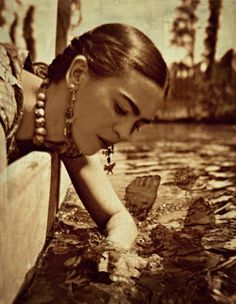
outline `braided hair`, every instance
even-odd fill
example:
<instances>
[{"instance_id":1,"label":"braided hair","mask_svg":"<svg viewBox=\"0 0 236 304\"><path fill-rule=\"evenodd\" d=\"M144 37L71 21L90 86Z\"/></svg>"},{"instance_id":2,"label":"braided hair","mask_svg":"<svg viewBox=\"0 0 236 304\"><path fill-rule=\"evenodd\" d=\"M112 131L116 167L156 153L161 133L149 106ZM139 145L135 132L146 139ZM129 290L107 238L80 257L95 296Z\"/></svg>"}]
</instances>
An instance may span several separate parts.
<instances>
[{"instance_id":1,"label":"braided hair","mask_svg":"<svg viewBox=\"0 0 236 304\"><path fill-rule=\"evenodd\" d=\"M168 70L166 64L159 51L153 43L147 36L137 29L131 26L117 23L111 24L104 24L72 40L69 46L65 48L64 52L56 57L48 67L48 78L53 82L58 82L65 77L67 71L74 58L78 55L84 55L87 61L89 73L93 76L99 78L105 77L122 76L132 69L137 71L163 88L167 87L168 79Z\"/></svg>"}]
</instances>

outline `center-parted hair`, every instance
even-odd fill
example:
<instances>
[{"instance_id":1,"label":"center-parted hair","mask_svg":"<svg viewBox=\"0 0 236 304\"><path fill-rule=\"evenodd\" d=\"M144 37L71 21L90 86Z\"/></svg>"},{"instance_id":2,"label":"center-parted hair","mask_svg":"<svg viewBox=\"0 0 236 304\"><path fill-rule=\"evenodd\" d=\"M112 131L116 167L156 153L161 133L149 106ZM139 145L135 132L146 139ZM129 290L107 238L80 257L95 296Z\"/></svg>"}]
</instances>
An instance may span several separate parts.
<instances>
[{"instance_id":1,"label":"center-parted hair","mask_svg":"<svg viewBox=\"0 0 236 304\"><path fill-rule=\"evenodd\" d=\"M64 50L63 54L58 55L48 67L48 77L53 82L57 82L64 78L69 67L74 58L80 54L85 56L87 60L89 71L91 75L98 78L107 77L122 76L129 72L130 69L135 70L154 82L163 88L168 86L166 84L168 81L168 71L167 66L161 54L157 48L147 36L139 30L131 26L122 24L115 23L113 24L104 24L80 36L73 39L68 47Z\"/></svg>"}]
</instances>

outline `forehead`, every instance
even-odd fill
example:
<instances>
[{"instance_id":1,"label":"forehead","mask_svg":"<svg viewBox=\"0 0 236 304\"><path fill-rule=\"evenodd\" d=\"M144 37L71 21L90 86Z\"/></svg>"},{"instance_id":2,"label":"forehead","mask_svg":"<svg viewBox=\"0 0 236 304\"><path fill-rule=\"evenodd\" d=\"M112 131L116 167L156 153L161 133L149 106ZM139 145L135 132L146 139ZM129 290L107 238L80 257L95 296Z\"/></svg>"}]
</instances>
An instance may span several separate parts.
<instances>
[{"instance_id":1,"label":"forehead","mask_svg":"<svg viewBox=\"0 0 236 304\"><path fill-rule=\"evenodd\" d=\"M140 116L151 119L161 105L163 98L163 89L153 81L149 79L141 74L133 70L121 77L113 77L108 79L109 83L109 87L113 95L122 98L126 96L135 103L138 108L140 112Z\"/></svg>"}]
</instances>

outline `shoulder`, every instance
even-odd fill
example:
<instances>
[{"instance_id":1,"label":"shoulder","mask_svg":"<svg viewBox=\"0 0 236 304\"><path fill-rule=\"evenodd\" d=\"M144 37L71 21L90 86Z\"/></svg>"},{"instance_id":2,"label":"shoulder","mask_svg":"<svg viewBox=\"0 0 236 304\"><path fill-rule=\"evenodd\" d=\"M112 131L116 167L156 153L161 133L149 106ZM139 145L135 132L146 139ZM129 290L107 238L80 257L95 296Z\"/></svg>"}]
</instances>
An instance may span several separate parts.
<instances>
[{"instance_id":1,"label":"shoulder","mask_svg":"<svg viewBox=\"0 0 236 304\"><path fill-rule=\"evenodd\" d=\"M0 75L1 79L11 85L16 85L20 87L21 89L21 76L22 70L24 66L24 63L28 55L28 53L26 50L18 48L13 45L5 43L0 43Z\"/></svg>"},{"instance_id":2,"label":"shoulder","mask_svg":"<svg viewBox=\"0 0 236 304\"><path fill-rule=\"evenodd\" d=\"M16 132L19 126L21 119L23 115L23 95L21 81L21 76L23 67L24 59L23 53L17 48L9 44L0 44L0 122L4 130L7 142L8 152L13 149L13 139Z\"/></svg>"}]
</instances>

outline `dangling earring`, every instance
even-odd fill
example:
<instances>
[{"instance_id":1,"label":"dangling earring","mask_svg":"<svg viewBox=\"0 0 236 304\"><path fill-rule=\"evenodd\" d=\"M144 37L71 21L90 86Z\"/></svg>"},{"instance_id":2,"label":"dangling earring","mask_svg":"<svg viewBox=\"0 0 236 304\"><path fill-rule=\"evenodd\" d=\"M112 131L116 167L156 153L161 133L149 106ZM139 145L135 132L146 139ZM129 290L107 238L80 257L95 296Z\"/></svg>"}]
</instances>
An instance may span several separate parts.
<instances>
[{"instance_id":1,"label":"dangling earring","mask_svg":"<svg viewBox=\"0 0 236 304\"><path fill-rule=\"evenodd\" d=\"M65 116L64 134L65 140L63 143L58 143L47 141L44 142L44 145L51 150L58 152L61 155L68 157L78 157L82 155L82 153L78 148L73 139L72 132L72 127L74 120L74 104L76 100L75 95L76 91L77 92L78 88L76 88L74 84L70 84L69 89L69 94L68 103L66 107Z\"/></svg>"},{"instance_id":2,"label":"dangling earring","mask_svg":"<svg viewBox=\"0 0 236 304\"><path fill-rule=\"evenodd\" d=\"M104 165L104 170L107 171L107 174L112 173L113 175L113 171L112 171L115 166L115 162L112 162L111 159L111 154L114 154L114 149L113 145L109 145L105 151L104 149L102 153L107 157L107 164Z\"/></svg>"},{"instance_id":3,"label":"dangling earring","mask_svg":"<svg viewBox=\"0 0 236 304\"><path fill-rule=\"evenodd\" d=\"M73 138L72 131L72 127L74 120L74 106L76 99L75 95L78 89L79 88L76 88L74 84L70 84L69 87L69 98L68 103L66 107L65 118L65 123L64 130L65 142L64 147L61 147L60 155L61 154L62 154L68 157L77 157L82 155L82 152L78 150L77 146L74 141Z\"/></svg>"},{"instance_id":4,"label":"dangling earring","mask_svg":"<svg viewBox=\"0 0 236 304\"><path fill-rule=\"evenodd\" d=\"M65 116L65 120L64 135L67 139L72 139L72 126L74 119L74 104L76 99L75 98L76 89L74 84L70 84L69 89L69 101L66 108Z\"/></svg>"}]
</instances>

